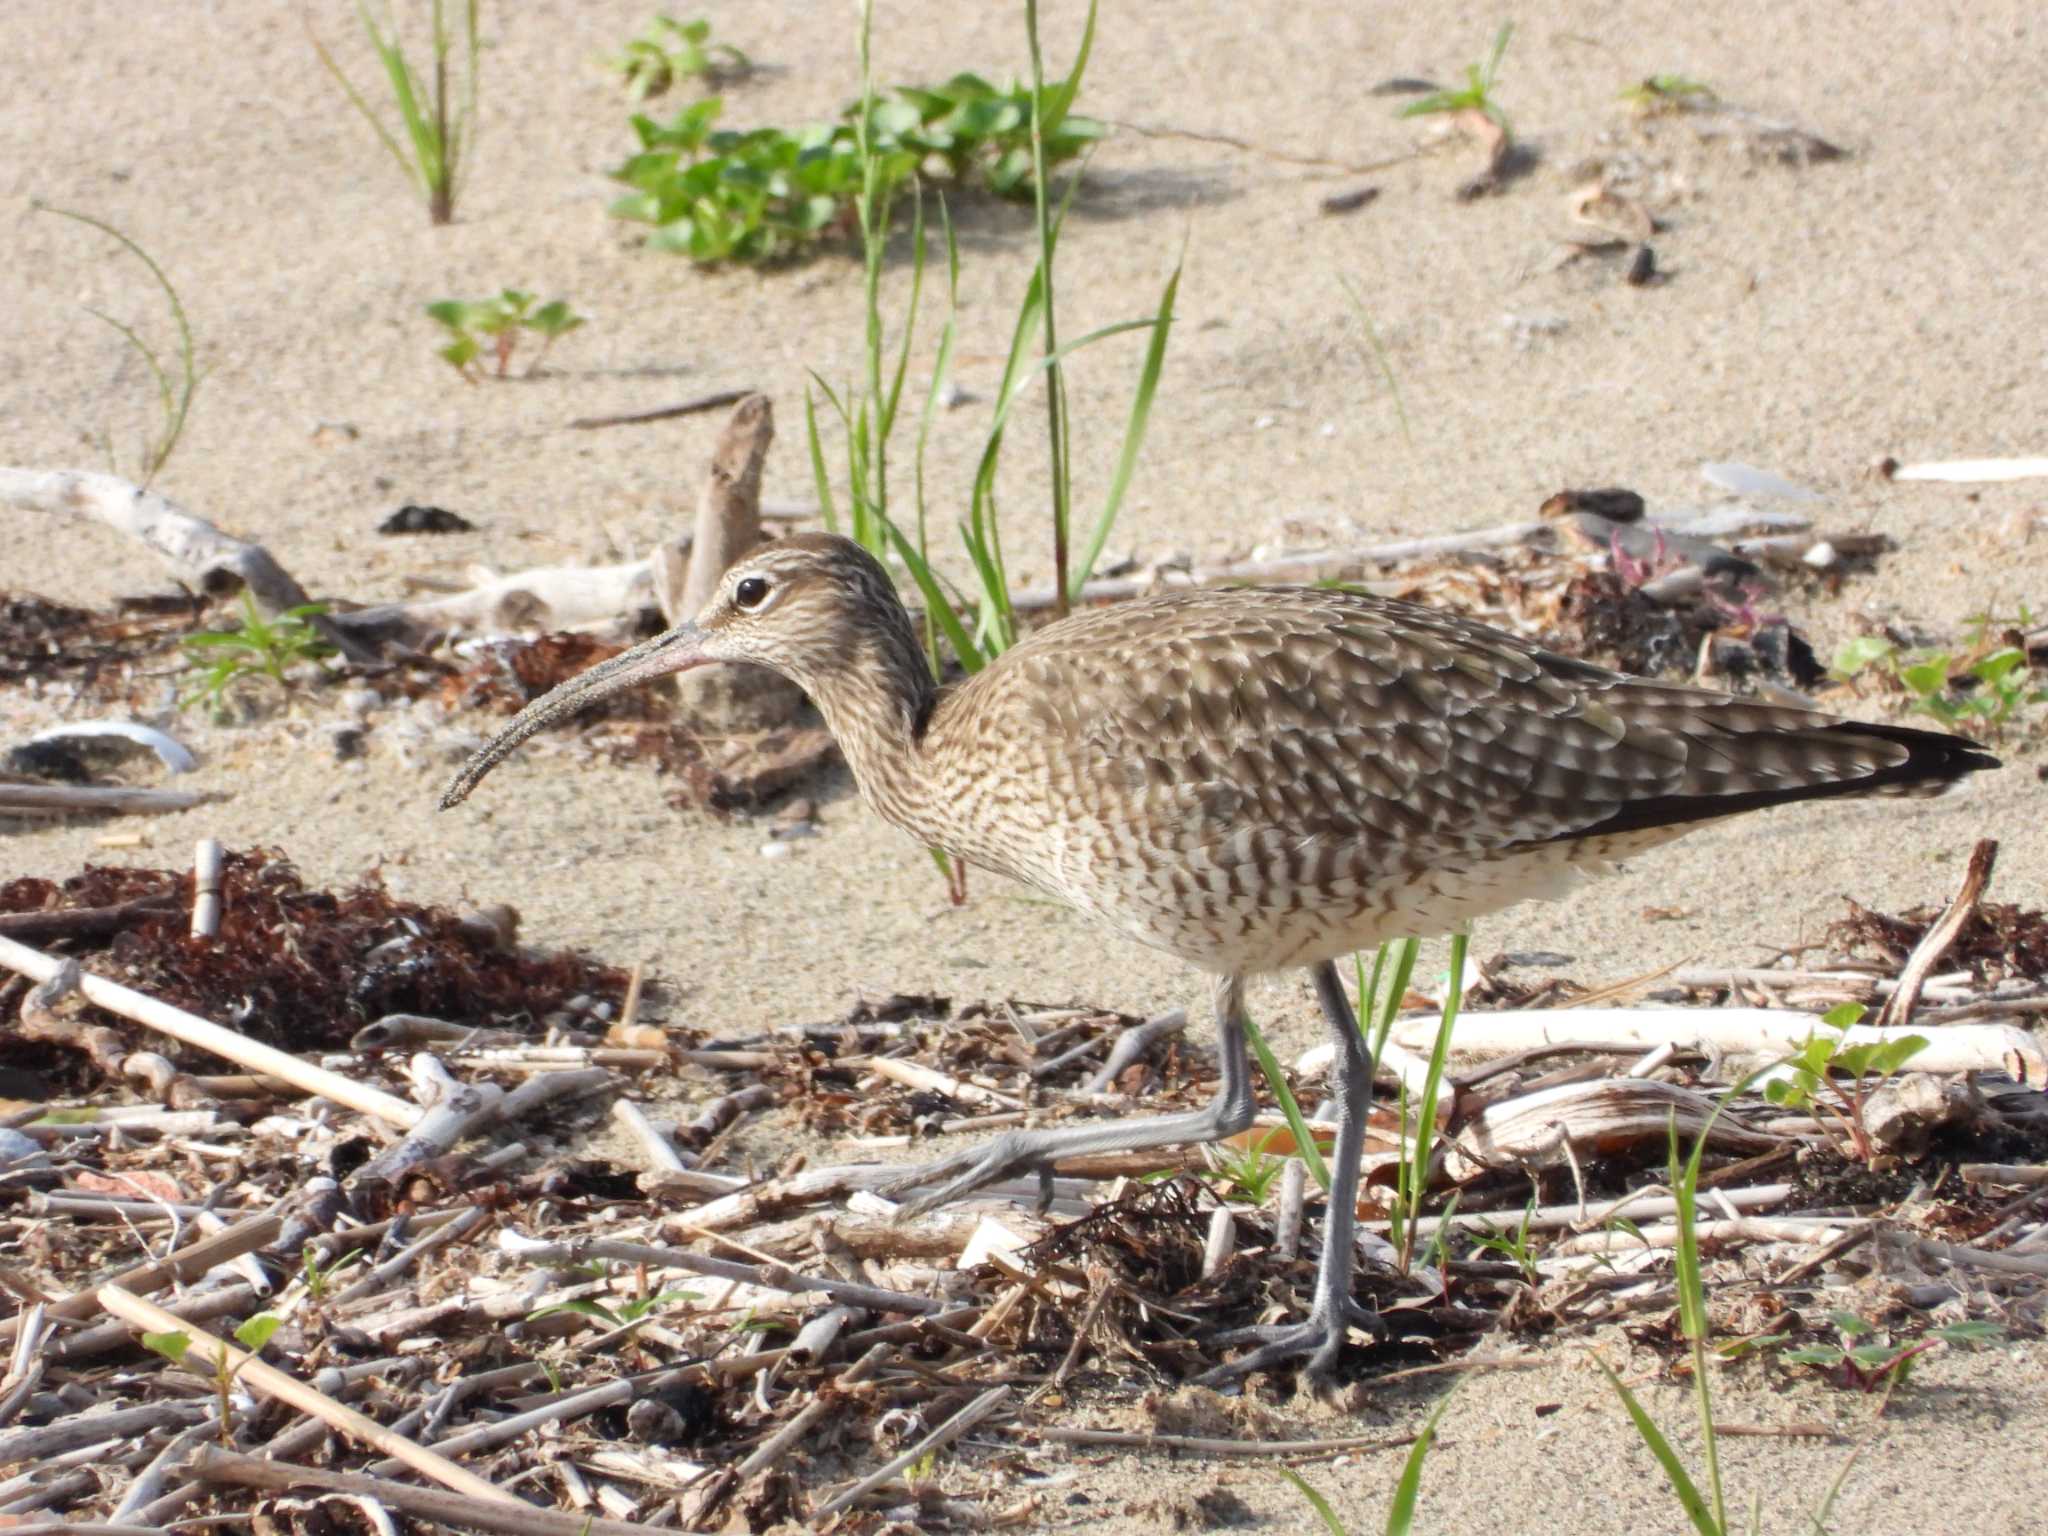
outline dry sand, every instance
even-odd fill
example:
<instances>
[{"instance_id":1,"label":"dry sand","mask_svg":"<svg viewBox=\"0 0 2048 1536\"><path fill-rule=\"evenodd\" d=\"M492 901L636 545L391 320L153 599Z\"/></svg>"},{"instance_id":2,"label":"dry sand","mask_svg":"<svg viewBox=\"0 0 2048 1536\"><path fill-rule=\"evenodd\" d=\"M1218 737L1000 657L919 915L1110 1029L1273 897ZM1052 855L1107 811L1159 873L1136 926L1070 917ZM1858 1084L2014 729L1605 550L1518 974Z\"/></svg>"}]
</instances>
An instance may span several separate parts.
<instances>
[{"instance_id":1,"label":"dry sand","mask_svg":"<svg viewBox=\"0 0 2048 1536\"><path fill-rule=\"evenodd\" d=\"M2042 483L1971 488L1879 484L1871 459L2039 453L2048 412L2048 285L2033 258L2045 157L2022 109L2048 89L2036 7L1705 6L1657 3L1557 5L1521 18L1499 95L1540 164L1498 198L1455 204L1470 151L1430 154L1361 179L1185 139L1119 133L1099 152L1065 242L1062 300L1068 335L1142 312L1185 246L1181 315L1140 479L1113 544L1148 555L1451 530L1521 517L1560 485L1630 484L1661 508L1713 500L1700 461L1745 459L1821 491L1828 523L1887 531L1901 548L1831 601L1792 605L1825 654L1861 610L1950 636L1971 612L2048 606L2048 531L2021 538ZM158 486L185 506L263 543L319 594L396 597L401 577L637 555L686 516L717 422L574 435L561 422L741 386L771 393L784 431L767 470L770 498L810 497L800 422L806 368L838 382L857 366L859 271L836 257L773 273L709 272L645 252L604 214L627 109L592 61L646 21L642 0L489 6L482 138L454 227L433 230L318 68L292 9L244 0L150 6L94 1L15 8L0 120L5 256L0 262L0 461L102 468L86 439L108 430L124 453L147 424L147 380L88 305L162 332L152 292L100 236L27 210L31 197L105 217L149 248L184 294L207 373L189 431ZM1191 977L987 880L951 911L921 852L865 815L842 777L823 791L825 834L785 861L760 858L761 828L675 814L660 783L557 742L530 748L455 816L433 813L449 740L384 716L363 762L335 766L310 722L193 734L227 803L145 824L146 847L106 853L92 825L5 829L0 876L66 874L93 857L175 864L198 835L282 847L319 882L379 868L407 898L514 900L531 940L655 962L688 1022L735 1028L835 1014L859 988L1095 1001L1136 1013L1196 998ZM2037 747L1963 797L1897 806L1791 810L1704 832L1569 900L1484 923L1479 950L1556 949L1590 982L1697 956L1738 964L1819 931L1845 894L1886 909L1945 896L1974 837L2003 840L1998 895L2041 901L2048 834ZM1486 47L1500 16L1475 6L1358 9L1322 0L1273 7L1107 7L1083 101L1089 112L1353 162L1386 161L1423 136L1366 88L1393 74L1451 78ZM1464 1386L1426 1480L1426 1529L1661 1531L1682 1522L1590 1367L1568 1358ZM1885 1420L1844 1491L1837 1528L1874 1533L2041 1529L2030 1477L2048 1427L2039 1346L1934 1366ZM961 383L980 399L940 415L929 474L942 524L960 507L1029 260L1027 215L973 201L962 206ZM728 95L735 125L819 119L857 88L846 4L701 8L771 71ZM512 285L567 296L594 316L534 382L464 388L437 359L423 303ZM1668 282L1638 291L1597 266L1543 273L1581 161L1625 152L1644 168ZM1269 1470L1112 1458L1052 1499L1062 1517L1136 1531L1174 1526L1173 1502L1222 1482L1276 1529L1304 1529L1306 1510ZM1838 164L1770 166L1676 127L1636 136L1614 96L1650 71L1678 71L1850 149ZM163 584L148 555L101 530L0 509L0 587L88 605ZM874 51L885 80L1012 71L1024 57L1018 8L882 6ZM1844 1452L1812 1441L1749 1440L1731 1450L1731 1487L1765 1494L1765 1530L1799 1530ZM1084 506L1104 483L1137 353L1129 344L1085 355L1072 379ZM1023 580L1048 575L1035 425L1016 434L1003 484ZM1738 1376L1726 1417L1872 1424L1867 1402ZM443 540L380 540L374 523L405 500L459 509L480 531ZM1388 1456L1312 1475L1353 1518L1383 1505L1395 1469ZM1306 986L1286 978L1256 988L1254 1009L1291 1046L1316 1034ZM1411 1424L1436 1393L1364 1393L1345 1423ZM1399 380L1411 442L1339 282L1361 291ZM0 694L0 741L49 718L47 701ZM326 37L361 67L350 6L316 7ZM1326 218L1318 199L1369 179L1382 191L1363 212ZM1079 34L1076 5L1049 14L1056 60ZM353 441L316 441L320 422L353 425Z\"/></svg>"}]
</instances>

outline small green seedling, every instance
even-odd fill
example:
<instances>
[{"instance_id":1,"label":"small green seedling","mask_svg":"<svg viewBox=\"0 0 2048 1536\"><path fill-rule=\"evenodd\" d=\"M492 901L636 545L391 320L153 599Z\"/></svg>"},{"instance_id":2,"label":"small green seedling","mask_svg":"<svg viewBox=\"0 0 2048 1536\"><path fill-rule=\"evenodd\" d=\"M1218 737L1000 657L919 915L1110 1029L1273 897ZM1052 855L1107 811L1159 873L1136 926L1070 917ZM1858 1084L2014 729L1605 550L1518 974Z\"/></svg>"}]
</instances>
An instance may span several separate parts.
<instances>
[{"instance_id":1,"label":"small green seedling","mask_svg":"<svg viewBox=\"0 0 2048 1536\"><path fill-rule=\"evenodd\" d=\"M1493 95L1503 57L1513 34L1514 27L1512 21L1501 24L1485 65L1473 64L1466 67L1467 84L1462 89L1434 91L1403 107L1397 115L1402 118L1476 111L1498 126L1504 135L1512 139L1512 126Z\"/></svg>"},{"instance_id":2,"label":"small green seedling","mask_svg":"<svg viewBox=\"0 0 2048 1536\"><path fill-rule=\"evenodd\" d=\"M1710 106L1719 100L1718 93L1706 84L1677 73L1661 73L1646 78L1619 93L1619 99L1629 104L1639 117L1682 112Z\"/></svg>"},{"instance_id":3,"label":"small green seedling","mask_svg":"<svg viewBox=\"0 0 2048 1536\"><path fill-rule=\"evenodd\" d=\"M1932 716L1946 727L1992 734L2032 707L2048 704L2048 677L2037 678L2024 646L2013 642L2014 633L2032 627L2032 612L2023 606L2016 617L2001 620L1987 613L1972 617L1963 650L1906 650L1883 635L1865 635L1848 640L1838 649L1829 674L1840 682L1854 682L1867 675L1880 677L1903 689L1911 697L1913 710Z\"/></svg>"},{"instance_id":4,"label":"small green seedling","mask_svg":"<svg viewBox=\"0 0 2048 1536\"><path fill-rule=\"evenodd\" d=\"M223 1348L211 1363L218 1399L218 1423L220 1439L224 1448L232 1448L231 1421L231 1395L234 1382L246 1365L259 1354L284 1321L280 1316L260 1312L236 1327L234 1338L248 1352L240 1363L231 1363L229 1353ZM178 1331L163 1333L143 1333L139 1339L143 1346L175 1364L185 1364L193 1341L187 1333Z\"/></svg>"},{"instance_id":5,"label":"small green seedling","mask_svg":"<svg viewBox=\"0 0 2048 1536\"><path fill-rule=\"evenodd\" d=\"M700 18L683 23L666 14L656 16L640 36L628 42L619 54L605 62L621 77L629 99L637 103L664 95L680 81L696 79L713 88L747 76L754 68L746 53L729 44L711 41L711 22Z\"/></svg>"},{"instance_id":6,"label":"small green seedling","mask_svg":"<svg viewBox=\"0 0 2048 1536\"><path fill-rule=\"evenodd\" d=\"M1910 1035L1856 1045L1845 1045L1846 1031L1860 1021L1867 1010L1860 1004L1844 1003L1824 1014L1819 1022L1837 1034L1815 1034L1783 1064L1791 1075L1766 1082L1764 1093L1769 1102L1791 1108L1810 1108L1831 1118L1840 1131L1840 1143L1859 1161L1867 1165L1876 1157L1876 1148L1867 1131L1864 1114L1868 1096L1865 1079L1874 1077L1880 1085L1898 1072L1929 1043L1924 1036ZM1846 1090L1836 1079L1838 1074L1849 1079Z\"/></svg>"},{"instance_id":7,"label":"small green seedling","mask_svg":"<svg viewBox=\"0 0 2048 1536\"><path fill-rule=\"evenodd\" d=\"M324 1305L335 1277L343 1270L358 1262L367 1260L367 1256L362 1249L352 1249L338 1256L331 1262L323 1265L314 1249L309 1246L302 1254L302 1277L308 1302L316 1310Z\"/></svg>"},{"instance_id":8,"label":"small green seedling","mask_svg":"<svg viewBox=\"0 0 2048 1536\"><path fill-rule=\"evenodd\" d=\"M426 313L449 333L452 339L436 353L472 383L481 377L477 361L488 352L494 363L494 376L504 378L523 336L538 336L542 343L525 370L526 377L534 376L555 341L586 323L587 317L576 312L566 300L555 299L536 307L534 294L508 288L493 297L477 300L444 300L425 305Z\"/></svg>"},{"instance_id":9,"label":"small green seedling","mask_svg":"<svg viewBox=\"0 0 2048 1536\"><path fill-rule=\"evenodd\" d=\"M1475 1240L1473 1252L1495 1252L1521 1269L1525 1278L1532 1283L1538 1278L1531 1238L1531 1227L1536 1208L1536 1201L1533 1193L1529 1198L1518 1229L1511 1235L1489 1227Z\"/></svg>"},{"instance_id":10,"label":"small green seedling","mask_svg":"<svg viewBox=\"0 0 2048 1536\"><path fill-rule=\"evenodd\" d=\"M288 694L293 687L292 670L306 663L323 669L336 651L309 621L327 610L325 603L299 605L272 618L266 617L246 590L242 595L243 623L238 630L192 634L181 641L196 685L179 700L181 708L204 700L219 709L230 689L245 681L267 679Z\"/></svg>"},{"instance_id":11,"label":"small green seedling","mask_svg":"<svg viewBox=\"0 0 2048 1536\"><path fill-rule=\"evenodd\" d=\"M132 327L94 308L87 311L115 331L142 360L156 384L160 423L154 435L144 438L139 455L138 483L145 490L176 448L184 428L199 379L190 326L177 291L155 260L129 236L98 218L36 202L31 205L34 211L48 212L104 232L143 263L164 295L177 337L174 360L168 367ZM112 469L115 463L109 434L101 433L100 446Z\"/></svg>"},{"instance_id":12,"label":"small green seedling","mask_svg":"<svg viewBox=\"0 0 2048 1536\"><path fill-rule=\"evenodd\" d=\"M387 11L381 24L365 0L358 0L359 22L385 74L405 141L402 145L307 23L308 35L319 58L406 176L414 182L428 206L431 224L443 225L451 222L460 171L465 167L472 143L477 99L480 0L461 0L460 11L468 67L465 82L451 95L450 60L456 42L444 12L444 0L432 0L429 24L431 62L425 72L415 70L405 51L394 19Z\"/></svg>"},{"instance_id":13,"label":"small green seedling","mask_svg":"<svg viewBox=\"0 0 2048 1536\"><path fill-rule=\"evenodd\" d=\"M700 1294L690 1290L674 1289L643 1297L625 1299L611 1306L587 1298L564 1301L537 1308L527 1315L529 1322L564 1313L585 1316L601 1322L613 1329L629 1328L651 1320L661 1308L679 1301L694 1301L700 1299Z\"/></svg>"},{"instance_id":14,"label":"small green seedling","mask_svg":"<svg viewBox=\"0 0 2048 1536\"><path fill-rule=\"evenodd\" d=\"M1903 1386L1910 1376L1914 1359L1943 1343L1961 1349L2004 1340L2004 1331L1997 1324L1981 1321L1965 1321L1938 1328L1912 1344L1899 1344L1856 1313L1838 1310L1829 1316L1840 1342L1785 1349L1780 1356L1785 1362L1816 1367L1831 1384L1868 1393Z\"/></svg>"}]
</instances>

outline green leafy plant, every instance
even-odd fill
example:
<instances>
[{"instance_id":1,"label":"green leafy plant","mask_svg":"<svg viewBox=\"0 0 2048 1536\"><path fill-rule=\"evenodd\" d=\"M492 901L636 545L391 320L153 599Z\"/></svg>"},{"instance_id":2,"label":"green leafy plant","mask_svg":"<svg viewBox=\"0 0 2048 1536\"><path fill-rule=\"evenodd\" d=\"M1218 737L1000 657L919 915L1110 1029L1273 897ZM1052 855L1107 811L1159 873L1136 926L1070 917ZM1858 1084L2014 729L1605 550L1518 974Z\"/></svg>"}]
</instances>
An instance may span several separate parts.
<instances>
[{"instance_id":1,"label":"green leafy plant","mask_svg":"<svg viewBox=\"0 0 2048 1536\"><path fill-rule=\"evenodd\" d=\"M202 701L221 707L229 690L245 681L268 680L289 695L294 668L307 664L323 668L336 649L319 635L309 619L326 611L326 604L299 605L272 618L265 616L247 591L242 594L243 623L236 631L202 632L182 639L194 685L180 700L180 708Z\"/></svg>"},{"instance_id":2,"label":"green leafy plant","mask_svg":"<svg viewBox=\"0 0 2048 1536\"><path fill-rule=\"evenodd\" d=\"M661 96L682 80L700 80L713 87L751 73L754 65L745 53L731 44L711 41L711 22L701 18L683 22L665 14L655 16L640 36L628 42L619 54L606 62L622 78L629 100L639 102Z\"/></svg>"},{"instance_id":3,"label":"green leafy plant","mask_svg":"<svg viewBox=\"0 0 2048 1536\"><path fill-rule=\"evenodd\" d=\"M480 0L458 0L460 31L467 67L460 85L452 84L450 61L456 50L457 33L450 27L443 0L431 0L429 23L429 61L425 75L415 69L404 48L396 22L388 9L381 23L365 0L359 0L358 13L362 29L383 69L404 138L396 136L307 23L308 33L318 57L405 175L412 180L426 202L431 223L442 226L452 220L459 179L473 147L478 85Z\"/></svg>"},{"instance_id":4,"label":"green leafy plant","mask_svg":"<svg viewBox=\"0 0 2048 1536\"><path fill-rule=\"evenodd\" d=\"M1447 1392L1432 1411L1406 1457L1383 1528L1385 1536L1408 1536L1412 1529L1423 1467L1433 1443L1438 1424L1450 1402L1451 1392ZM1327 1499L1293 1469L1282 1467L1281 1472L1310 1505L1330 1536L1350 1536L1346 1528Z\"/></svg>"},{"instance_id":5,"label":"green leafy plant","mask_svg":"<svg viewBox=\"0 0 2048 1536\"><path fill-rule=\"evenodd\" d=\"M2003 1340L2004 1332L1997 1324L1981 1321L1965 1321L1937 1328L1912 1343L1899 1343L1854 1312L1836 1311L1829 1315L1839 1341L1784 1349L1780 1357L1786 1362L1816 1367L1831 1384L1870 1393L1882 1388L1889 1391L1906 1384L1916 1358L1940 1345L1967 1347Z\"/></svg>"},{"instance_id":6,"label":"green leafy plant","mask_svg":"<svg viewBox=\"0 0 2048 1536\"><path fill-rule=\"evenodd\" d=\"M1497 33L1490 53L1484 64L1466 66L1466 85L1460 89L1434 91L1405 106L1397 115L1402 118L1473 111L1479 112L1499 127L1504 135L1512 139L1512 126L1493 95L1501 63L1514 31L1513 22L1503 22Z\"/></svg>"},{"instance_id":7,"label":"green leafy plant","mask_svg":"<svg viewBox=\"0 0 2048 1536\"><path fill-rule=\"evenodd\" d=\"M564 298L537 305L535 295L508 287L495 296L477 300L442 300L425 305L425 313L450 333L451 340L436 353L472 383L481 376L476 363L487 353L493 360L495 377L505 377L523 335L538 336L541 344L524 371L530 377L537 372L549 350L559 338L585 325L587 317L576 312Z\"/></svg>"},{"instance_id":8,"label":"green leafy plant","mask_svg":"<svg viewBox=\"0 0 2048 1536\"><path fill-rule=\"evenodd\" d=\"M268 1313L258 1313L235 1328L234 1338L248 1352L240 1362L233 1362L225 1347L218 1351L211 1364L218 1401L217 1423L222 1447L232 1448L231 1420L233 1383L247 1364L260 1353L284 1321L281 1317ZM143 1346L175 1364L185 1364L193 1341L187 1333L177 1332L145 1333L139 1337Z\"/></svg>"},{"instance_id":9,"label":"green leafy plant","mask_svg":"<svg viewBox=\"0 0 2048 1536\"><path fill-rule=\"evenodd\" d=\"M528 1314L527 1321L535 1321L558 1314L574 1314L591 1318L615 1329L627 1328L650 1320L663 1308L677 1302L699 1300L701 1294L685 1289L671 1289L647 1296L624 1299L610 1305L589 1299L573 1299L536 1308Z\"/></svg>"},{"instance_id":10,"label":"green leafy plant","mask_svg":"<svg viewBox=\"0 0 2048 1536\"><path fill-rule=\"evenodd\" d=\"M146 489L174 451L182 435L199 380L191 328L177 291L156 261L127 234L92 216L37 202L32 208L81 223L108 235L142 263L164 295L177 337L174 357L168 366L133 327L95 308L87 311L119 334L144 363L157 387L159 422L156 432L144 438L138 456L137 482ZM115 467L110 434L102 434L100 445L111 469Z\"/></svg>"},{"instance_id":11,"label":"green leafy plant","mask_svg":"<svg viewBox=\"0 0 2048 1536\"><path fill-rule=\"evenodd\" d=\"M1647 77L1619 93L1619 99L1629 104L1638 114L1644 116L1684 111L1707 106L1719 100L1718 93L1707 84L1676 73L1661 73Z\"/></svg>"},{"instance_id":12,"label":"green leafy plant","mask_svg":"<svg viewBox=\"0 0 2048 1536\"><path fill-rule=\"evenodd\" d=\"M1794 1108L1810 1108L1827 1115L1839 1129L1841 1144L1867 1166L1877 1154L1863 1118L1868 1096L1866 1080L1874 1077L1879 1084L1894 1075L1930 1043L1923 1036L1909 1035L1851 1046L1845 1043L1846 1031L1861 1020L1866 1010L1854 1002L1841 1004L1821 1016L1821 1024L1838 1033L1811 1035L1802 1046L1781 1064L1788 1075L1767 1081L1763 1092L1771 1103ZM1836 1080L1838 1074L1849 1082L1846 1089Z\"/></svg>"},{"instance_id":13,"label":"green leafy plant","mask_svg":"<svg viewBox=\"0 0 2048 1536\"><path fill-rule=\"evenodd\" d=\"M611 174L633 190L610 205L612 216L653 226L648 244L707 265L727 261L764 262L787 257L827 238L871 234L865 214L888 211L901 185L912 179L954 185L978 184L1001 197L1029 195L1045 170L1074 158L1107 131L1102 123L1073 114L1065 86L998 89L976 75L961 73L941 86L905 87L881 96L865 67L863 96L834 124L738 131L716 127L725 103L715 95L693 103L664 125L641 113L630 120L640 148Z\"/></svg>"},{"instance_id":14,"label":"green leafy plant","mask_svg":"<svg viewBox=\"0 0 2048 1536\"><path fill-rule=\"evenodd\" d=\"M1531 1227L1536 1207L1534 1194L1529 1197L1519 1226L1512 1235L1489 1226L1474 1240L1473 1251L1496 1253L1522 1270L1526 1279L1533 1283L1537 1277L1533 1246L1530 1239Z\"/></svg>"},{"instance_id":15,"label":"green leafy plant","mask_svg":"<svg viewBox=\"0 0 2048 1536\"><path fill-rule=\"evenodd\" d=\"M1962 650L1907 650L1883 635L1860 636L1844 642L1835 655L1829 675L1847 684L1868 676L1879 676L1909 694L1912 709L1931 716L1949 728L1994 733L2030 708L2048 704L2048 677L2038 679L2016 632L2032 626L2032 612L2023 606L2016 617L2001 620L1987 613L1971 618Z\"/></svg>"}]
</instances>

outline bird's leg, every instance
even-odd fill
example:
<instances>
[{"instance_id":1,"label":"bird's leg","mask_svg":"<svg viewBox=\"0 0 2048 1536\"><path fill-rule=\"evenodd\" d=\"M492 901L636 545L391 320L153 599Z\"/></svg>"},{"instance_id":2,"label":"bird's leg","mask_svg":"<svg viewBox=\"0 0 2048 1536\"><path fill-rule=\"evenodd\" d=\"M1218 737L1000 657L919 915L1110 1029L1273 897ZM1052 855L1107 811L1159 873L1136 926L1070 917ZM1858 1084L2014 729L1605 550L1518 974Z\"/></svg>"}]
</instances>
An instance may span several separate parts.
<instances>
[{"instance_id":1,"label":"bird's leg","mask_svg":"<svg viewBox=\"0 0 2048 1536\"><path fill-rule=\"evenodd\" d=\"M885 1194L936 1185L903 1205L903 1213L911 1216L955 1200L977 1189L1020 1172L1036 1172L1041 1180L1041 1205L1050 1199L1053 1165L1061 1158L1141 1149L1155 1146L1209 1143L1249 1127L1254 1115L1251 1074L1244 1023L1243 977L1218 977L1214 994L1221 1082L1212 1103L1200 1111L1125 1121L1111 1120L1052 1130L1011 1131L949 1157L907 1170L878 1187Z\"/></svg>"},{"instance_id":2,"label":"bird's leg","mask_svg":"<svg viewBox=\"0 0 2048 1536\"><path fill-rule=\"evenodd\" d=\"M1259 1342L1261 1347L1197 1377L1200 1384L1216 1386L1294 1358L1307 1357L1306 1375L1312 1384L1323 1387L1331 1381L1349 1328L1355 1325L1377 1336L1385 1331L1377 1316L1355 1302L1350 1291L1355 1259L1356 1204L1364 1143L1371 1113L1374 1060L1332 963L1323 962L1311 969L1315 990L1337 1043L1331 1083L1339 1106L1339 1130L1330 1162L1331 1178L1320 1258L1309 1317L1302 1324L1234 1330L1218 1343Z\"/></svg>"}]
</instances>

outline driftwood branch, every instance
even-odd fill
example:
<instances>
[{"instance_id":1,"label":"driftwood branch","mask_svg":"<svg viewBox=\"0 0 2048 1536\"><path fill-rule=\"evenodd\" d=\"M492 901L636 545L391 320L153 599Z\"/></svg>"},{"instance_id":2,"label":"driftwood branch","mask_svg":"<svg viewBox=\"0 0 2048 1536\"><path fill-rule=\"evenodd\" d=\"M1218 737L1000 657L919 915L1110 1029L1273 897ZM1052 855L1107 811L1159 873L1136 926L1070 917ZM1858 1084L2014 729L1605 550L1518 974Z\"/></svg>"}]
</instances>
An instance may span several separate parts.
<instances>
[{"instance_id":1,"label":"driftwood branch","mask_svg":"<svg viewBox=\"0 0 2048 1536\"><path fill-rule=\"evenodd\" d=\"M120 1287L108 1285L98 1291L102 1307L139 1331L187 1333L192 1348L203 1351L209 1365L225 1362L237 1380L322 1421L363 1444L378 1449L467 1497L495 1503L521 1504L513 1495L440 1455L396 1433L247 1352L183 1322L173 1314Z\"/></svg>"},{"instance_id":2,"label":"driftwood branch","mask_svg":"<svg viewBox=\"0 0 2048 1536\"><path fill-rule=\"evenodd\" d=\"M278 613L311 601L305 590L263 547L232 537L159 494L113 475L75 470L41 471L0 467L0 500L24 510L88 517L147 545L181 578L212 594L242 586L267 613ZM315 627L354 660L372 660L374 655L359 642L316 617Z\"/></svg>"},{"instance_id":3,"label":"driftwood branch","mask_svg":"<svg viewBox=\"0 0 2048 1536\"><path fill-rule=\"evenodd\" d=\"M422 1112L394 1096L261 1043L104 978L88 973L81 977L80 990L94 1004L256 1072L275 1077L390 1124L410 1127ZM0 965L44 983L60 972L62 961L0 936Z\"/></svg>"}]
</instances>

